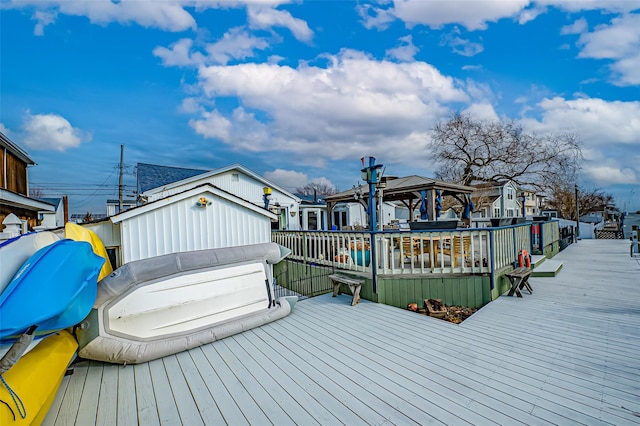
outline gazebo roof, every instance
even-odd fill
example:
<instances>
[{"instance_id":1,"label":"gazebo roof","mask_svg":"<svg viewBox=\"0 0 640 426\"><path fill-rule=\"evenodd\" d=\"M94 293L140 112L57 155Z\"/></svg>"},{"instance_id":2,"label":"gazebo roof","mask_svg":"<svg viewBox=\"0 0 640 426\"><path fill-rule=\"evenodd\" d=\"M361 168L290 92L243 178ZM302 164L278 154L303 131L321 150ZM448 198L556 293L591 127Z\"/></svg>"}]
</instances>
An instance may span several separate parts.
<instances>
[{"instance_id":1,"label":"gazebo roof","mask_svg":"<svg viewBox=\"0 0 640 426\"><path fill-rule=\"evenodd\" d=\"M415 175L397 178L387 178L384 190L384 201L400 201L419 197L419 192L423 190L439 189L444 193L441 195L462 194L471 193L475 190L473 187L442 181ZM325 201L332 203L354 201L356 189L352 189L329 196L325 196ZM359 187L360 194L365 198L368 194L369 189L367 183Z\"/></svg>"}]
</instances>

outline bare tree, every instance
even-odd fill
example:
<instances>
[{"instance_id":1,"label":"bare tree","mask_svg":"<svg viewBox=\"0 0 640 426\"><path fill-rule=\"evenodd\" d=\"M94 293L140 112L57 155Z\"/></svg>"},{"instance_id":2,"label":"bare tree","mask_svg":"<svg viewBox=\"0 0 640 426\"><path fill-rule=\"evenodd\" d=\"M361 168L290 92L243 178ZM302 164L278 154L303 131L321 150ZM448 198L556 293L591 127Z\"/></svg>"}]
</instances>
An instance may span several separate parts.
<instances>
[{"instance_id":1,"label":"bare tree","mask_svg":"<svg viewBox=\"0 0 640 426\"><path fill-rule=\"evenodd\" d=\"M303 186L296 188L296 192L301 194L308 195L314 195L314 191L317 196L324 196L333 195L337 193L337 189L332 185L328 183L324 182L313 182L313 181Z\"/></svg>"},{"instance_id":2,"label":"bare tree","mask_svg":"<svg viewBox=\"0 0 640 426\"><path fill-rule=\"evenodd\" d=\"M37 187L33 187L29 189L29 196L32 198L42 198L44 197L44 193L41 188Z\"/></svg>"},{"instance_id":3,"label":"bare tree","mask_svg":"<svg viewBox=\"0 0 640 426\"><path fill-rule=\"evenodd\" d=\"M432 131L432 138L429 144L430 156L438 165L435 176L440 179L468 185L477 182L495 182L503 180L511 180L521 186L545 192L553 189L560 183L575 182L579 171L582 158L580 142L575 134L539 135L525 131L522 126L512 121L478 121L468 114L454 113L448 121L437 123Z\"/></svg>"},{"instance_id":4,"label":"bare tree","mask_svg":"<svg viewBox=\"0 0 640 426\"><path fill-rule=\"evenodd\" d=\"M581 216L592 212L603 212L605 209L615 207L614 196L599 189L587 188L589 189L581 189L578 193L579 209ZM576 203L574 186L565 185L556 188L547 202L547 207L553 209L557 210L559 215L563 218L572 220L576 219Z\"/></svg>"}]
</instances>

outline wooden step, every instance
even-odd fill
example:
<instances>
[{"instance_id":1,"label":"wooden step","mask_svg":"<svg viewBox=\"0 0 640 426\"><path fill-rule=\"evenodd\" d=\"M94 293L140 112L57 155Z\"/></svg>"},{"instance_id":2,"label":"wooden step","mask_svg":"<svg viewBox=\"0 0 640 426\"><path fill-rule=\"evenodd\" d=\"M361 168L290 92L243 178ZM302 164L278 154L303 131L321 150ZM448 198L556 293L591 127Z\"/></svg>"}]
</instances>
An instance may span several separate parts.
<instances>
[{"instance_id":1,"label":"wooden step","mask_svg":"<svg viewBox=\"0 0 640 426\"><path fill-rule=\"evenodd\" d=\"M550 259L544 260L544 262L534 269L531 276L534 277L555 277L559 273L563 266L562 262Z\"/></svg>"},{"instance_id":2,"label":"wooden step","mask_svg":"<svg viewBox=\"0 0 640 426\"><path fill-rule=\"evenodd\" d=\"M531 268L534 269L539 267L546 259L547 258L543 255L531 255Z\"/></svg>"}]
</instances>

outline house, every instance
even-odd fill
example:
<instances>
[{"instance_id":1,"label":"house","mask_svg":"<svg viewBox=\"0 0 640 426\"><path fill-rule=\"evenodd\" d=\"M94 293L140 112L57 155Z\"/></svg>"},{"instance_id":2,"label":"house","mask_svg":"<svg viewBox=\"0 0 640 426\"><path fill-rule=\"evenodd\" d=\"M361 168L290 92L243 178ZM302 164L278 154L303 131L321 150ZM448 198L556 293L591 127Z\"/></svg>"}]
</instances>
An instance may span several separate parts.
<instances>
[{"instance_id":1,"label":"house","mask_svg":"<svg viewBox=\"0 0 640 426\"><path fill-rule=\"evenodd\" d=\"M274 220L273 228L281 230L300 230L299 212L300 198L278 185L261 176L255 172L240 164L235 164L210 171L143 164L138 164L137 170L139 198L145 202L152 202L203 184L209 184L249 202L261 208L265 207L265 197L268 202L267 208L277 216ZM180 179L171 182L175 177ZM268 189L270 194L265 194Z\"/></svg>"},{"instance_id":2,"label":"house","mask_svg":"<svg viewBox=\"0 0 640 426\"><path fill-rule=\"evenodd\" d=\"M121 213L119 200L108 199L106 207L107 216L112 216ZM137 200L127 199L123 200L122 207L122 211L125 211L129 209L137 206Z\"/></svg>"},{"instance_id":3,"label":"house","mask_svg":"<svg viewBox=\"0 0 640 426\"><path fill-rule=\"evenodd\" d=\"M525 216L536 216L540 215L540 207L542 204L543 197L539 195L533 190L523 189L519 194L519 199L521 203L524 197Z\"/></svg>"},{"instance_id":4,"label":"house","mask_svg":"<svg viewBox=\"0 0 640 426\"><path fill-rule=\"evenodd\" d=\"M299 193L294 195L301 199L301 202L299 207L300 211L300 222L302 230L327 230L327 216L326 203L322 197L312 195L300 194Z\"/></svg>"},{"instance_id":5,"label":"house","mask_svg":"<svg viewBox=\"0 0 640 426\"><path fill-rule=\"evenodd\" d=\"M38 230L42 230L59 228L64 226L68 219L68 201L66 196L61 198L39 198L37 199L55 207L53 211L47 210L42 210L38 212L38 225L33 229Z\"/></svg>"},{"instance_id":6,"label":"house","mask_svg":"<svg viewBox=\"0 0 640 426\"><path fill-rule=\"evenodd\" d=\"M518 199L519 189L513 181L509 180L492 183L485 183L472 185L475 189L472 198L475 205L474 217L479 218L520 217L523 217L522 210L522 200Z\"/></svg>"},{"instance_id":7,"label":"house","mask_svg":"<svg viewBox=\"0 0 640 426\"><path fill-rule=\"evenodd\" d=\"M12 141L0 131L0 223L10 214L17 216L22 222L21 232L25 232L36 227L41 219L40 214L46 212L56 212L56 207L49 203L29 196L28 167L36 164L25 151Z\"/></svg>"},{"instance_id":8,"label":"house","mask_svg":"<svg viewBox=\"0 0 640 426\"><path fill-rule=\"evenodd\" d=\"M181 192L173 192L161 198L154 194L154 200L111 217L110 221L114 226L114 230L108 229L111 225L107 222L93 228L101 237L106 234L106 239L120 246L119 265L141 259L178 252L254 244L271 242L271 222L277 220L278 216L273 212L204 181L198 185L184 185Z\"/></svg>"}]
</instances>

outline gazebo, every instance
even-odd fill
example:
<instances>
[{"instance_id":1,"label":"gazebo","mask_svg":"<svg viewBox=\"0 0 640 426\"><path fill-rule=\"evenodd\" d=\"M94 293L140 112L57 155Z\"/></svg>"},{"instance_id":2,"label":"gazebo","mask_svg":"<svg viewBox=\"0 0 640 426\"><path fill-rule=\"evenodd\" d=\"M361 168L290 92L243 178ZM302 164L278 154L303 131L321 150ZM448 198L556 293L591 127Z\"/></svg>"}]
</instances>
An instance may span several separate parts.
<instances>
[{"instance_id":1,"label":"gazebo","mask_svg":"<svg viewBox=\"0 0 640 426\"><path fill-rule=\"evenodd\" d=\"M378 200L378 204L383 201L399 201L409 209L410 217L414 217L414 209L420 209L422 219L429 220L437 220L440 215L440 211L442 207L442 198L446 196L453 196L464 206L463 219L469 220L473 209L471 201L471 193L475 191L473 187L442 181L420 176L414 175L405 177L383 177L376 190L376 196ZM362 185L330 196L324 196L327 204L328 220L328 226L330 230L333 223L333 210L337 203L358 201L366 207L368 205L369 185Z\"/></svg>"}]
</instances>

